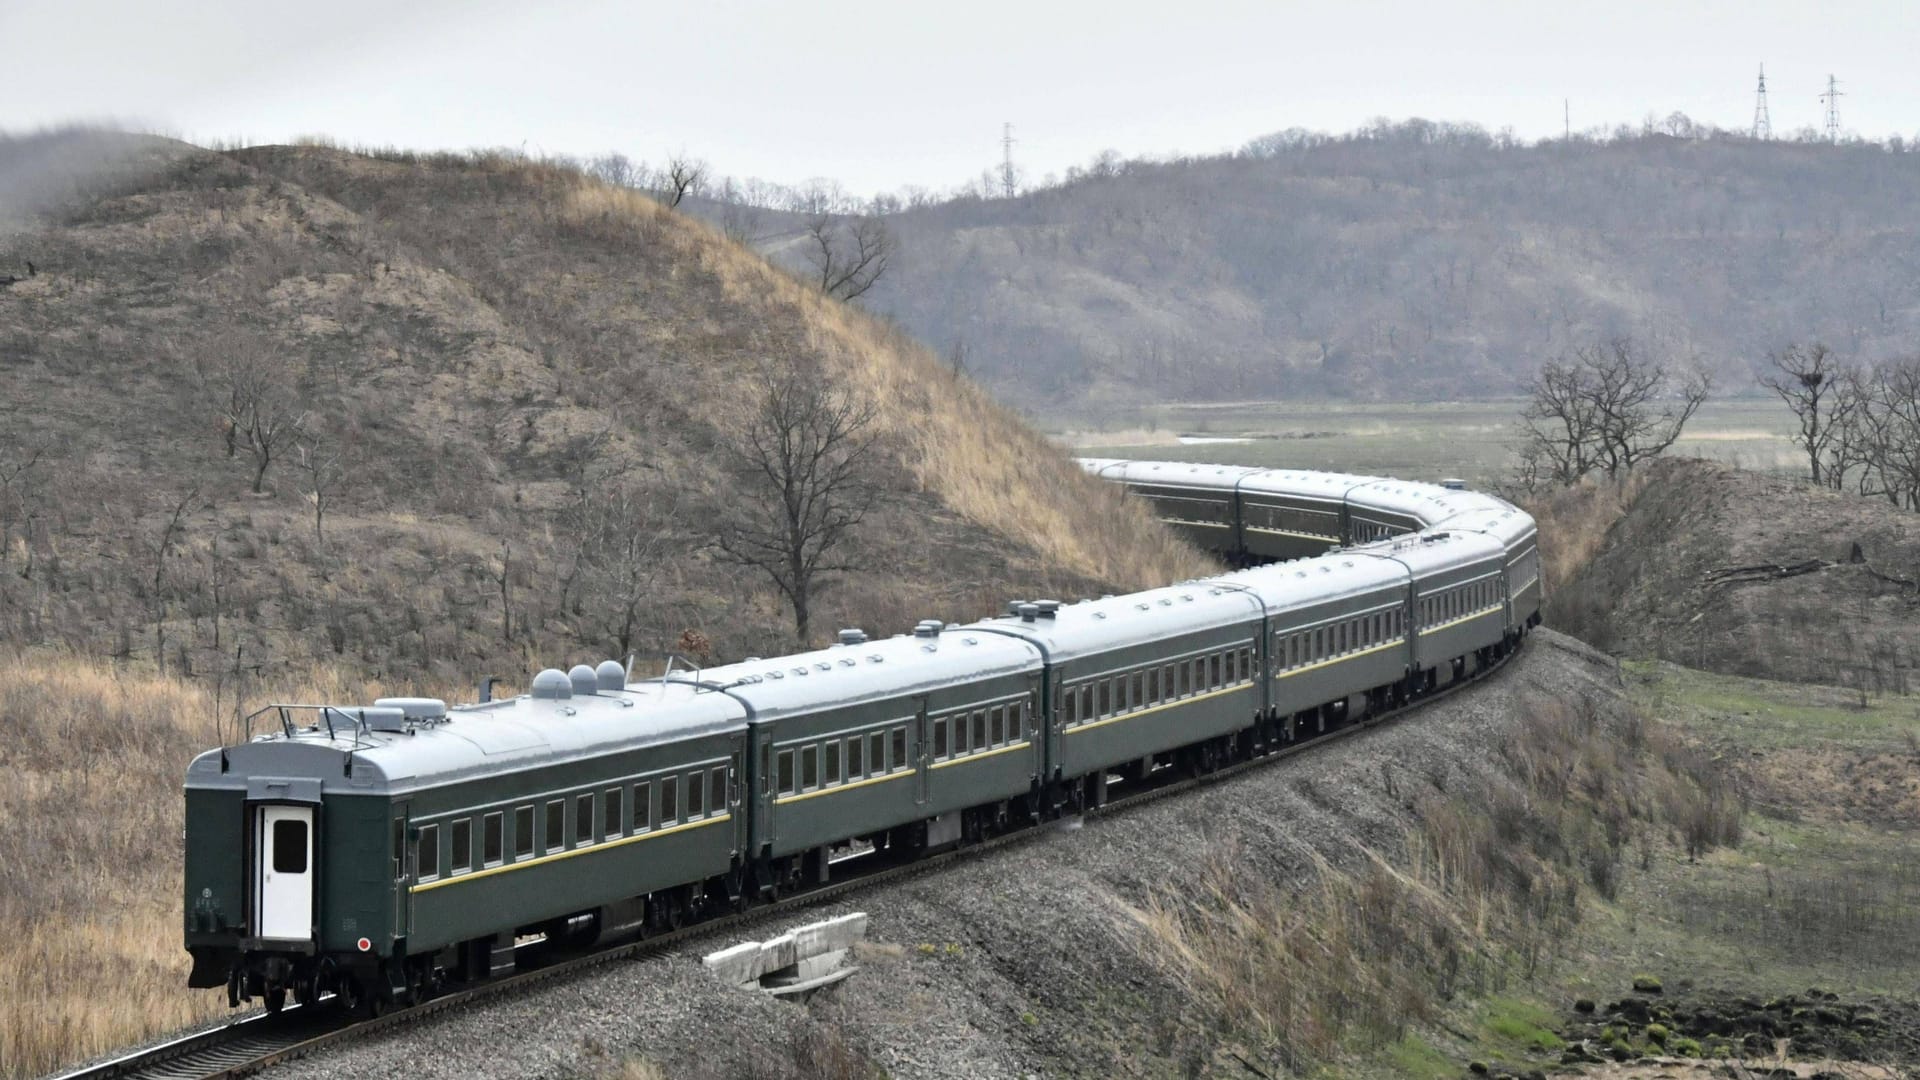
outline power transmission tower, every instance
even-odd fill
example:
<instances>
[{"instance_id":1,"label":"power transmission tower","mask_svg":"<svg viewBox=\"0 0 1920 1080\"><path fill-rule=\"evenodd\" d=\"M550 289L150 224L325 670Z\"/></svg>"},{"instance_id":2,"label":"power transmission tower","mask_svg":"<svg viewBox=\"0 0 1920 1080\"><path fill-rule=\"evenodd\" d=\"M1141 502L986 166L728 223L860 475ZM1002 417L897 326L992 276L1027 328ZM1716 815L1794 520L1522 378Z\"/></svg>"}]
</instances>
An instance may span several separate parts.
<instances>
[{"instance_id":1,"label":"power transmission tower","mask_svg":"<svg viewBox=\"0 0 1920 1080\"><path fill-rule=\"evenodd\" d=\"M1011 136L1012 126L1009 122L1003 124L1003 161L1001 167L1001 179L1004 197L1011 199L1017 194L1017 173L1012 156L1012 148L1016 140Z\"/></svg>"},{"instance_id":2,"label":"power transmission tower","mask_svg":"<svg viewBox=\"0 0 1920 1080\"><path fill-rule=\"evenodd\" d=\"M1829 142L1837 144L1840 137L1839 98L1845 94L1837 89L1837 80L1830 73L1828 89L1819 99L1826 105L1825 122L1825 130Z\"/></svg>"},{"instance_id":3,"label":"power transmission tower","mask_svg":"<svg viewBox=\"0 0 1920 1080\"><path fill-rule=\"evenodd\" d=\"M1763 63L1760 67L1752 134L1754 140L1769 140L1771 136L1771 128Z\"/></svg>"}]
</instances>

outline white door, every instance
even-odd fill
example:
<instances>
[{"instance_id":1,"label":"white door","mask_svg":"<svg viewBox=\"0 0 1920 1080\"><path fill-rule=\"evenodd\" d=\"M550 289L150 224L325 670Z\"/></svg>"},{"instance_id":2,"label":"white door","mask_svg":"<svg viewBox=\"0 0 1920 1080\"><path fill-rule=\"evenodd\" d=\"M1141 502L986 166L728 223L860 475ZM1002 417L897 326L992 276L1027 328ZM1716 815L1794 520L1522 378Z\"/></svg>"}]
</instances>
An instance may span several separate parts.
<instances>
[{"instance_id":1,"label":"white door","mask_svg":"<svg viewBox=\"0 0 1920 1080\"><path fill-rule=\"evenodd\" d=\"M257 890L257 937L280 939L305 940L311 939L314 889L313 826L314 810L310 807L271 805L259 809L256 850L259 854Z\"/></svg>"}]
</instances>

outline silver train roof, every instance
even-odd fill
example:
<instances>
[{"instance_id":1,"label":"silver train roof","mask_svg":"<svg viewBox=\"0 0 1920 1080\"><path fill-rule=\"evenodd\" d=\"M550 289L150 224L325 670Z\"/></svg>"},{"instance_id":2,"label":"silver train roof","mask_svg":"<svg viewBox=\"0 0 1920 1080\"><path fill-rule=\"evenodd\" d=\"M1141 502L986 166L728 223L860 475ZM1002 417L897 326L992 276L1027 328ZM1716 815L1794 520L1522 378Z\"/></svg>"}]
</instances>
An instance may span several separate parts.
<instances>
[{"instance_id":1,"label":"silver train roof","mask_svg":"<svg viewBox=\"0 0 1920 1080\"><path fill-rule=\"evenodd\" d=\"M630 683L625 689L551 700L525 696L447 709L444 721L412 724L399 731L370 730L354 721L355 707L336 707L331 731L316 711L291 713L302 724L290 735L278 730L237 745L199 755L188 770L188 786L219 786L223 754L230 774L244 783L247 775L322 776L330 789L397 792L521 766L549 765L701 735L745 728L746 708L726 695L679 682ZM342 773L340 758L351 754L351 773Z\"/></svg>"},{"instance_id":2,"label":"silver train roof","mask_svg":"<svg viewBox=\"0 0 1920 1080\"><path fill-rule=\"evenodd\" d=\"M925 692L992 676L1041 670L1041 653L1029 643L957 625L924 635L903 636L844 644L800 654L675 673L670 677L674 686L700 686L720 690L749 704L757 721Z\"/></svg>"},{"instance_id":3,"label":"silver train roof","mask_svg":"<svg viewBox=\"0 0 1920 1080\"><path fill-rule=\"evenodd\" d=\"M1446 488L1437 484L1346 473L1099 458L1077 458L1083 469L1103 479L1134 484L1161 483L1240 493L1328 501L1345 501L1352 507L1397 513L1415 519L1429 529L1466 514L1486 514L1475 531L1494 531L1513 538L1525 536L1533 520L1508 501L1486 493Z\"/></svg>"},{"instance_id":4,"label":"silver train roof","mask_svg":"<svg viewBox=\"0 0 1920 1080\"><path fill-rule=\"evenodd\" d=\"M961 630L982 629L990 635L1006 634L1044 646L1051 661L1063 661L1204 630L1249 622L1261 614L1261 603L1244 588L1222 579L1203 579L1169 587L1060 605L1051 616L1041 615L1030 621L1014 614L973 623Z\"/></svg>"}]
</instances>

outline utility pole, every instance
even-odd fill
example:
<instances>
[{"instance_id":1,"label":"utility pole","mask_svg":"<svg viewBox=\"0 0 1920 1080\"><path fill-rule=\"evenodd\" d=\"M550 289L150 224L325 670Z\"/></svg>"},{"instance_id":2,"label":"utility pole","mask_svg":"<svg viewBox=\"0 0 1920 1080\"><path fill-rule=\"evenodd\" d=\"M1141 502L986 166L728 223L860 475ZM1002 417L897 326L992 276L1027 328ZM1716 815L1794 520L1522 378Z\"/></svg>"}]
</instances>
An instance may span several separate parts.
<instances>
[{"instance_id":1,"label":"utility pole","mask_svg":"<svg viewBox=\"0 0 1920 1080\"><path fill-rule=\"evenodd\" d=\"M1752 131L1752 138L1759 141L1771 140L1771 129L1763 62L1760 66L1755 110Z\"/></svg>"},{"instance_id":2,"label":"utility pole","mask_svg":"<svg viewBox=\"0 0 1920 1080\"><path fill-rule=\"evenodd\" d=\"M1845 94L1838 90L1836 78L1830 74L1828 89L1819 99L1826 105L1825 122L1826 135L1830 143L1837 144L1840 138L1840 123L1838 99Z\"/></svg>"},{"instance_id":3,"label":"utility pole","mask_svg":"<svg viewBox=\"0 0 1920 1080\"><path fill-rule=\"evenodd\" d=\"M1004 197L1011 199L1017 194L1017 175L1012 156L1012 148L1016 140L1012 136L1012 126L1009 122L1003 124L1003 161L1001 167L1001 178Z\"/></svg>"}]
</instances>

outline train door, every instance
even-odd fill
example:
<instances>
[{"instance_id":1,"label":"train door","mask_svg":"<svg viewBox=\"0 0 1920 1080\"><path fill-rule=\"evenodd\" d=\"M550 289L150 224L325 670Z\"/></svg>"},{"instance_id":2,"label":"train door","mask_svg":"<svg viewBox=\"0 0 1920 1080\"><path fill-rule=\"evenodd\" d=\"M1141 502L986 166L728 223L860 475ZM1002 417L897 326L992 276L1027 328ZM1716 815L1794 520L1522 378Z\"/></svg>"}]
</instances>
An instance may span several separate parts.
<instances>
[{"instance_id":1,"label":"train door","mask_svg":"<svg viewBox=\"0 0 1920 1080\"><path fill-rule=\"evenodd\" d=\"M314 807L272 804L257 807L255 845L256 859L254 924L258 938L307 941L312 940L316 873L314 855Z\"/></svg>"},{"instance_id":2,"label":"train door","mask_svg":"<svg viewBox=\"0 0 1920 1080\"><path fill-rule=\"evenodd\" d=\"M394 806L391 823L392 861L394 884L393 936L398 939L408 936L410 929L412 901L411 885L417 876L417 837L409 843L409 804L404 802Z\"/></svg>"},{"instance_id":3,"label":"train door","mask_svg":"<svg viewBox=\"0 0 1920 1080\"><path fill-rule=\"evenodd\" d=\"M922 695L914 698L916 718L915 727L915 745L913 755L916 766L916 804L925 804L930 796L931 751L932 741L928 711L929 697Z\"/></svg>"}]
</instances>

